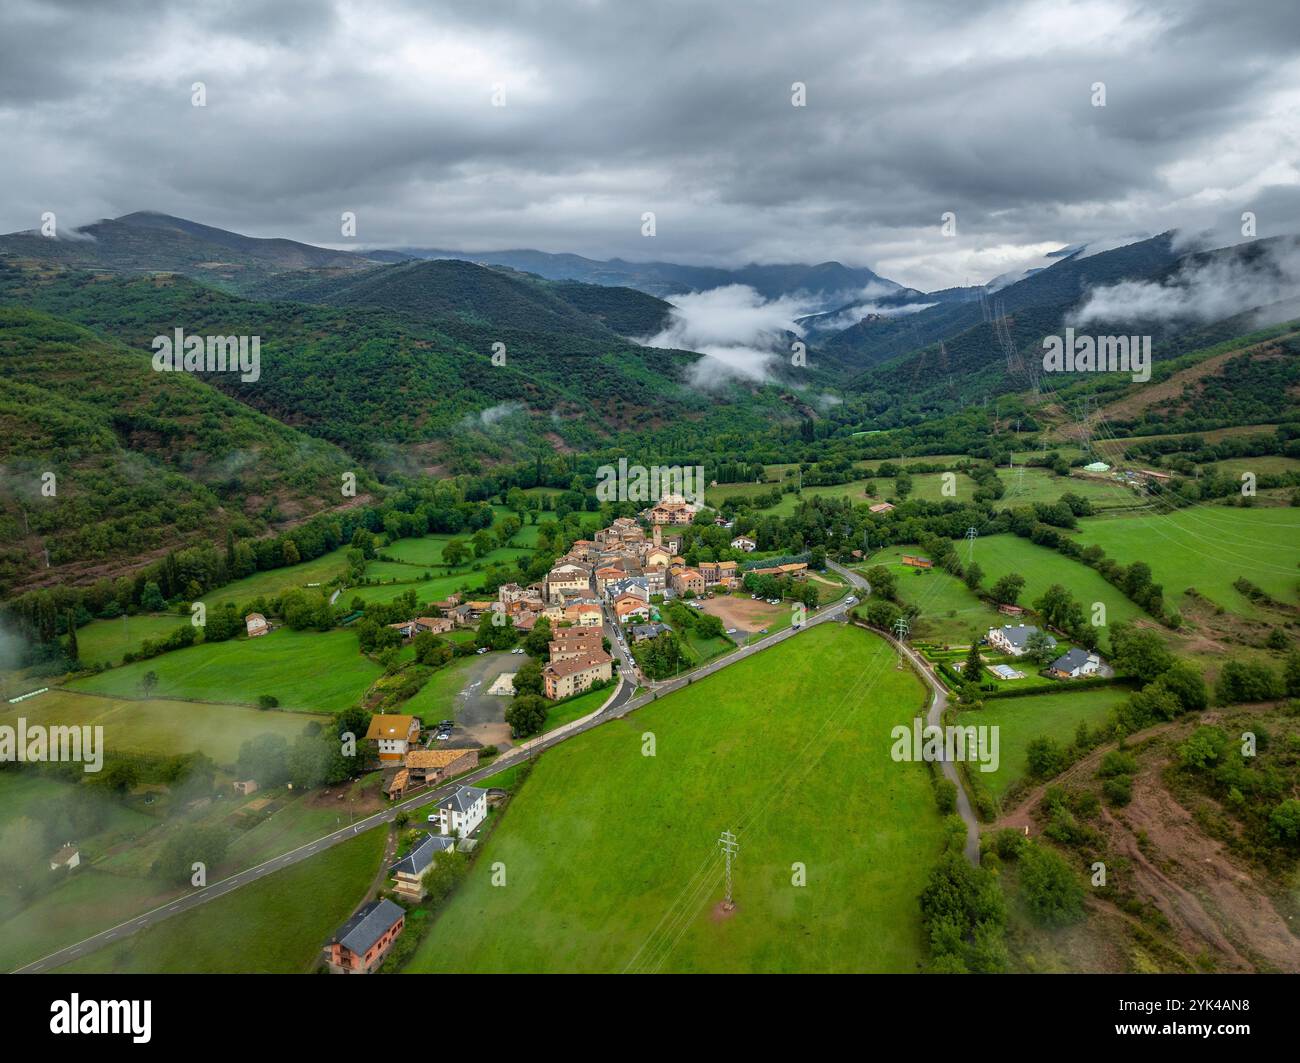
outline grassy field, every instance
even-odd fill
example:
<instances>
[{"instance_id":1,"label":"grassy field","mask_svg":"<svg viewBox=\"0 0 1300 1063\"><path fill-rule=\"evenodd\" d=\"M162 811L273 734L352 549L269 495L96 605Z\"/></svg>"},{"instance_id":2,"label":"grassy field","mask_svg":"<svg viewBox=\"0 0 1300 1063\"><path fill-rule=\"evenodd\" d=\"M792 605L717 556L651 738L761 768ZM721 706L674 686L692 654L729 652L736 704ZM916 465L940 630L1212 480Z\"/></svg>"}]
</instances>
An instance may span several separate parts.
<instances>
[{"instance_id":1,"label":"grassy field","mask_svg":"<svg viewBox=\"0 0 1300 1063\"><path fill-rule=\"evenodd\" d=\"M942 846L940 824L925 767L890 760L890 727L908 721L925 700L925 689L910 671L895 671L893 655L881 640L859 629L826 624L544 754L409 967L416 971L913 971L924 956L917 897ZM723 889L717 835L730 827L740 841L733 916L714 918ZM509 888L493 888L491 867L498 862L506 867ZM791 883L795 862L806 866L807 886ZM646 733L656 736L656 756L641 755Z\"/></svg>"},{"instance_id":2,"label":"grassy field","mask_svg":"<svg viewBox=\"0 0 1300 1063\"><path fill-rule=\"evenodd\" d=\"M1088 616L1095 601L1105 603L1108 625L1146 615L1119 590L1104 579L1094 570L1055 551L1009 533L978 538L972 555L984 572L983 588L991 588L1002 575L1013 571L1025 578L1025 585L1019 597L1019 604L1028 607L1054 583L1060 584L1070 591ZM967 557L963 546L960 556Z\"/></svg>"},{"instance_id":3,"label":"grassy field","mask_svg":"<svg viewBox=\"0 0 1300 1063\"><path fill-rule=\"evenodd\" d=\"M995 797L1001 797L1012 783L1025 776L1027 769L1026 752L1029 741L1038 737L1051 737L1066 745L1071 740L1079 723L1084 721L1092 728L1104 721L1110 709L1128 697L1129 690L1119 685L1058 693L988 700L983 710L960 714L961 725L999 726L1000 762L998 771L982 775L983 780Z\"/></svg>"},{"instance_id":4,"label":"grassy field","mask_svg":"<svg viewBox=\"0 0 1300 1063\"><path fill-rule=\"evenodd\" d=\"M361 902L379 867L386 832L376 828L302 862L100 950L59 969L64 973L300 973L314 970L320 961L322 944Z\"/></svg>"},{"instance_id":5,"label":"grassy field","mask_svg":"<svg viewBox=\"0 0 1300 1063\"><path fill-rule=\"evenodd\" d=\"M614 692L614 686L609 686L598 690L590 691L548 709L542 732L548 732L558 727L596 711Z\"/></svg>"},{"instance_id":6,"label":"grassy field","mask_svg":"<svg viewBox=\"0 0 1300 1063\"><path fill-rule=\"evenodd\" d=\"M230 602L241 608L258 597L274 597L286 589L304 587L313 583L325 584L346 572L347 566L346 555L349 547L344 546L308 562L254 574L208 593L201 599L211 610L216 604Z\"/></svg>"},{"instance_id":7,"label":"grassy field","mask_svg":"<svg viewBox=\"0 0 1300 1063\"><path fill-rule=\"evenodd\" d=\"M234 763L242 741L262 733L282 734L291 744L312 719L327 719L299 712L262 711L244 706L200 703L163 699L135 700L101 696L55 688L20 705L0 715L0 723L9 722L20 713L30 724L103 725L106 746L114 752L138 752L169 755L194 751L204 752L220 765Z\"/></svg>"},{"instance_id":8,"label":"grassy field","mask_svg":"<svg viewBox=\"0 0 1300 1063\"><path fill-rule=\"evenodd\" d=\"M381 672L379 666L360 654L355 634L345 629L326 632L299 632L281 628L262 638L233 640L188 648L71 682L70 689L116 696L142 696L141 678L151 671L158 677L153 696L255 705L262 694L277 696L282 709L335 713L357 702Z\"/></svg>"},{"instance_id":9,"label":"grassy field","mask_svg":"<svg viewBox=\"0 0 1300 1063\"><path fill-rule=\"evenodd\" d=\"M1116 482L1080 476L1057 477L1049 470L1038 467L1019 467L1012 470L1001 468L997 472L1005 487L1005 494L996 504L998 508L1005 509L1037 503L1050 503L1058 501L1064 494L1071 493L1088 499L1095 509L1126 508L1140 504L1141 500L1131 489Z\"/></svg>"},{"instance_id":10,"label":"grassy field","mask_svg":"<svg viewBox=\"0 0 1300 1063\"><path fill-rule=\"evenodd\" d=\"M403 703L401 711L418 716L428 723L435 723L441 719L454 718L458 703L457 697L464 688L478 659L474 656L455 658L449 664L435 672L425 684L414 696Z\"/></svg>"},{"instance_id":11,"label":"grassy field","mask_svg":"<svg viewBox=\"0 0 1300 1063\"><path fill-rule=\"evenodd\" d=\"M1248 509L1214 506L1199 506L1164 514L1153 514L1115 519L1088 519L1080 522L1080 542L1100 545L1109 557L1125 564L1141 559L1151 566L1154 580L1163 585L1166 601L1176 607L1182 595L1190 586L1225 608L1244 616L1258 616L1259 610L1231 584L1243 576L1277 599L1294 604L1300 601L1300 513L1293 509Z\"/></svg>"},{"instance_id":12,"label":"grassy field","mask_svg":"<svg viewBox=\"0 0 1300 1063\"><path fill-rule=\"evenodd\" d=\"M968 644L972 630L984 631L1005 619L987 605L959 579L938 568L923 570L901 564L902 554L924 555L920 547L902 545L887 548L877 552L858 568L863 572L876 565L883 565L897 576L898 595L906 604L914 606L921 611L911 628L912 639L930 640L942 644Z\"/></svg>"},{"instance_id":13,"label":"grassy field","mask_svg":"<svg viewBox=\"0 0 1300 1063\"><path fill-rule=\"evenodd\" d=\"M166 637L179 628L190 624L189 613L184 617L174 614L125 616L111 620L96 620L77 629L78 648L81 661L86 666L102 664L118 665L126 652L139 650L144 641Z\"/></svg>"}]
</instances>

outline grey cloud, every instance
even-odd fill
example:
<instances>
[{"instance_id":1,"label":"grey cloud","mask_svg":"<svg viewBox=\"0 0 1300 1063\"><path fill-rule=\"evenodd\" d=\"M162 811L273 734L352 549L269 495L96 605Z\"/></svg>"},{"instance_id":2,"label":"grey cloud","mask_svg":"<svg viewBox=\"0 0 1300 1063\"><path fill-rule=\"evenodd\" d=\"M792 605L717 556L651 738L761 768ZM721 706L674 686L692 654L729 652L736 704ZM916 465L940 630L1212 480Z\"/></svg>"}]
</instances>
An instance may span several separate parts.
<instances>
[{"instance_id":1,"label":"grey cloud","mask_svg":"<svg viewBox=\"0 0 1300 1063\"><path fill-rule=\"evenodd\" d=\"M876 3L831 0L802 8L767 0L737 6L716 0L643 6L595 2L228 3L188 7L138 1L108 6L26 0L0 12L0 130L9 164L0 180L0 229L32 229L44 209L79 222L151 208L250 233L340 245L338 213L354 209L364 246L513 247L701 263L837 259L928 290L1026 268L1049 246L1110 241L1132 232L1232 232L1243 208L1260 211L1261 234L1300 230L1296 129L1286 115L1300 83L1294 52L1300 17L1291 0L1268 0L1241 11L1210 3L1128 0ZM208 107L189 106L191 82L208 84ZM957 212L958 237L940 236L939 215ZM658 236L640 237L640 214L656 211ZM1089 105L1092 82L1107 83L1107 107ZM807 83L808 106L790 106L790 85ZM495 82L506 85L507 106L490 106Z\"/></svg>"}]
</instances>

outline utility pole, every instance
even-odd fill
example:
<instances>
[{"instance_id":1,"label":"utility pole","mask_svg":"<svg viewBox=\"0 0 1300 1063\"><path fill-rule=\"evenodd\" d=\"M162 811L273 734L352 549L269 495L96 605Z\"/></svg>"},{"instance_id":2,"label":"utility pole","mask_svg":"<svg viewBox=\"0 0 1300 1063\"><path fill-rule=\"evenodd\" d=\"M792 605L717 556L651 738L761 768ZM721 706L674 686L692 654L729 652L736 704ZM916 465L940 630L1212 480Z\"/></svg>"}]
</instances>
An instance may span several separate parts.
<instances>
[{"instance_id":1,"label":"utility pole","mask_svg":"<svg viewBox=\"0 0 1300 1063\"><path fill-rule=\"evenodd\" d=\"M725 856L725 897L723 903L724 909L728 911L734 910L735 906L732 895L732 859L738 852L738 842L733 832L725 831L720 835L719 846Z\"/></svg>"},{"instance_id":2,"label":"utility pole","mask_svg":"<svg viewBox=\"0 0 1300 1063\"><path fill-rule=\"evenodd\" d=\"M973 560L973 548L974 542L978 534L974 526L969 526L965 536L969 543L968 554L968 563Z\"/></svg>"},{"instance_id":3,"label":"utility pole","mask_svg":"<svg viewBox=\"0 0 1300 1063\"><path fill-rule=\"evenodd\" d=\"M899 652L896 665L897 670L903 670L903 657L902 646L909 632L909 626L905 618L900 616L894 623L893 627L893 631L899 643Z\"/></svg>"}]
</instances>

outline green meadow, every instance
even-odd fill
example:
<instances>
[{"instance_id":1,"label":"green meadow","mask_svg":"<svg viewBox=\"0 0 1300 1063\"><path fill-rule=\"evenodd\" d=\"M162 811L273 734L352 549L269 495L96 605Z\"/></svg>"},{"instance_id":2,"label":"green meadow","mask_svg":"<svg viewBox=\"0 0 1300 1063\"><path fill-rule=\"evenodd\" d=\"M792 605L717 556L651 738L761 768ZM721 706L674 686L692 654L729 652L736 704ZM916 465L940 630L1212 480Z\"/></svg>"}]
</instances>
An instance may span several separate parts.
<instances>
[{"instance_id":1,"label":"green meadow","mask_svg":"<svg viewBox=\"0 0 1300 1063\"><path fill-rule=\"evenodd\" d=\"M1027 770L1027 749L1029 742L1038 737L1051 737L1063 745L1071 741L1080 722L1092 728L1104 722L1110 710L1126 698L1130 691L1121 685L1069 691L1066 687L1059 693L1026 696L1015 698L995 698L985 701L982 711L960 713L959 724L999 726L1000 762L997 772L979 774L995 797L1000 798L1014 782L1025 777Z\"/></svg>"},{"instance_id":2,"label":"green meadow","mask_svg":"<svg viewBox=\"0 0 1300 1063\"><path fill-rule=\"evenodd\" d=\"M925 766L890 759L890 728L907 722L926 701L926 690L912 672L895 670L893 654L882 640L857 628L823 625L544 753L511 803L460 887L408 966L408 971L914 971L925 953L916 899L943 846L941 825ZM740 842L733 915L721 916L722 874L716 839L723 829L734 829ZM493 866L504 865L509 888L492 886ZM795 864L806 869L806 885L794 885ZM643 755L653 737L654 756Z\"/></svg>"},{"instance_id":3,"label":"green meadow","mask_svg":"<svg viewBox=\"0 0 1300 1063\"><path fill-rule=\"evenodd\" d=\"M1242 576L1282 602L1300 604L1300 511L1290 508L1242 508L1222 506L1198 506L1167 513L1153 513L1116 519L1087 519L1080 522L1079 540L1085 544L1099 544L1111 558L1125 564L1141 559L1151 566L1154 580L1163 586L1167 603L1176 607L1182 594L1191 587L1220 605L1243 616L1257 616L1261 611L1232 586Z\"/></svg>"},{"instance_id":4,"label":"green meadow","mask_svg":"<svg viewBox=\"0 0 1300 1063\"><path fill-rule=\"evenodd\" d=\"M67 689L120 697L144 697L143 677L152 672L158 681L148 693L154 697L257 705L260 695L276 696L282 709L328 713L335 713L356 703L383 670L360 653L355 633L344 629L322 632L300 632L281 628L257 639L240 638L222 642L195 646L70 682Z\"/></svg>"},{"instance_id":5,"label":"green meadow","mask_svg":"<svg viewBox=\"0 0 1300 1063\"><path fill-rule=\"evenodd\" d=\"M103 725L106 747L113 752L135 752L167 756L196 751L208 754L218 765L233 764L243 741L258 734L277 733L292 743L312 719L327 720L301 712L262 711L248 706L172 700L166 698L130 699L100 696L57 687L21 704L21 714L30 724ZM17 713L0 714L0 723Z\"/></svg>"},{"instance_id":6,"label":"green meadow","mask_svg":"<svg viewBox=\"0 0 1300 1063\"><path fill-rule=\"evenodd\" d=\"M199 907L180 914L59 968L64 973L303 973L314 970L322 960L321 946L361 903L378 870L387 832L376 828Z\"/></svg>"}]
</instances>

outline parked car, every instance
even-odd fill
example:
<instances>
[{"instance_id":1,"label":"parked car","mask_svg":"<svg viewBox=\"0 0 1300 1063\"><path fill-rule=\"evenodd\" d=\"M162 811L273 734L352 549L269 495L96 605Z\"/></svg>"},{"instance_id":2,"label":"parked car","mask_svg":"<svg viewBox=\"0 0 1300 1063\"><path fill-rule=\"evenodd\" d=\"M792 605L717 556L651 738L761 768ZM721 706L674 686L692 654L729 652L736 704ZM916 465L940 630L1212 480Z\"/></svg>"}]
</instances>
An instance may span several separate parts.
<instances>
[{"instance_id":1,"label":"parked car","mask_svg":"<svg viewBox=\"0 0 1300 1063\"><path fill-rule=\"evenodd\" d=\"M481 647L476 650L476 655L481 655L487 652L487 647Z\"/></svg>"},{"instance_id":2,"label":"parked car","mask_svg":"<svg viewBox=\"0 0 1300 1063\"><path fill-rule=\"evenodd\" d=\"M448 719L439 722L437 725L437 730L449 730L455 727L455 721Z\"/></svg>"},{"instance_id":3,"label":"parked car","mask_svg":"<svg viewBox=\"0 0 1300 1063\"><path fill-rule=\"evenodd\" d=\"M512 654L522 654L526 651L521 647L517 647L512 650Z\"/></svg>"},{"instance_id":4,"label":"parked car","mask_svg":"<svg viewBox=\"0 0 1300 1063\"><path fill-rule=\"evenodd\" d=\"M855 604L858 600L855 596L851 595L846 598L846 604L850 605Z\"/></svg>"}]
</instances>

